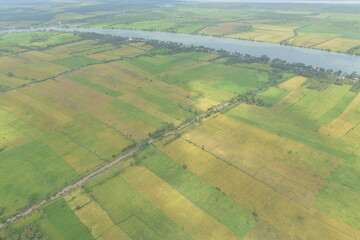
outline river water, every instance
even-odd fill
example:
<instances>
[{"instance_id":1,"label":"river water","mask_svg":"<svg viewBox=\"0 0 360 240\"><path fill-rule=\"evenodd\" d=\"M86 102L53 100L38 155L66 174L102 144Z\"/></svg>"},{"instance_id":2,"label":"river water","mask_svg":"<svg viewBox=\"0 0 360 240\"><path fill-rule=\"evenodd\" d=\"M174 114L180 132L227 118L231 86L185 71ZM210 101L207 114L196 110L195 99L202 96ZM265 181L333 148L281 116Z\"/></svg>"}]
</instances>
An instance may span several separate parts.
<instances>
[{"instance_id":1,"label":"river water","mask_svg":"<svg viewBox=\"0 0 360 240\"><path fill-rule=\"evenodd\" d=\"M117 36L148 39L181 43L185 45L191 45L208 47L218 50L222 49L231 52L238 52L244 54L248 54L256 56L266 55L272 59L277 58L284 60L290 63L297 62L316 67L320 67L336 71L340 70L344 72L351 73L354 71L360 73L360 56L312 49L261 42L228 38L209 36L188 34L148 31L137 30L117 29L91 28L68 28L52 27L50 28L18 29L16 30L0 30L0 33L19 32L27 32L48 29L66 31L92 32L102 34L108 34L113 36Z\"/></svg>"}]
</instances>

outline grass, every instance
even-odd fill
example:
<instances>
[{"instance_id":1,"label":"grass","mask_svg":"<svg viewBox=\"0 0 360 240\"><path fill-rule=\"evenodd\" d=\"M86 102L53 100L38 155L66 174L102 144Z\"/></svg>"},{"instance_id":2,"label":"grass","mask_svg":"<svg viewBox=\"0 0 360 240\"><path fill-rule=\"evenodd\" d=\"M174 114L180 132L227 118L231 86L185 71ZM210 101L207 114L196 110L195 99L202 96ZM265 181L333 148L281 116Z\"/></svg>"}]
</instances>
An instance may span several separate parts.
<instances>
[{"instance_id":1,"label":"grass","mask_svg":"<svg viewBox=\"0 0 360 240\"><path fill-rule=\"evenodd\" d=\"M262 86L268 79L268 75L265 73L252 70L248 70L240 69L236 71L234 75L225 77L225 80L220 81L212 85L214 87L230 92L230 93L239 94L246 92L248 90L256 88Z\"/></svg>"}]
</instances>

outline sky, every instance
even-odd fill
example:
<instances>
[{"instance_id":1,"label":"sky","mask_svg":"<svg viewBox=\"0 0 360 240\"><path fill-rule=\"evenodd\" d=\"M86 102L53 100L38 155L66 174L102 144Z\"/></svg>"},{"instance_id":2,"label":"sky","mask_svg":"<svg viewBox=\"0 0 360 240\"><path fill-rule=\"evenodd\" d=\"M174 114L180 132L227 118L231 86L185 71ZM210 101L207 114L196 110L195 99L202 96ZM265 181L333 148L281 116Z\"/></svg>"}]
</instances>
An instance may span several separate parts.
<instances>
[{"instance_id":1,"label":"sky","mask_svg":"<svg viewBox=\"0 0 360 240\"><path fill-rule=\"evenodd\" d=\"M321 3L344 4L360 4L360 0L183 0L185 1L189 1L208 2L269 2L288 3Z\"/></svg>"}]
</instances>

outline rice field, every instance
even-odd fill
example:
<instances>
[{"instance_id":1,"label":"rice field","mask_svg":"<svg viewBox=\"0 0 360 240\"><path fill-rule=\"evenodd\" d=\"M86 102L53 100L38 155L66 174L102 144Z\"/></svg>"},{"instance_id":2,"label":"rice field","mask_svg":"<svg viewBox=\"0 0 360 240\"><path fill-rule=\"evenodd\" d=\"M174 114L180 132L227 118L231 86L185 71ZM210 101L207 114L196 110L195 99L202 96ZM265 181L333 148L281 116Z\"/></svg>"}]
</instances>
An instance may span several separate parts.
<instances>
[{"instance_id":1,"label":"rice field","mask_svg":"<svg viewBox=\"0 0 360 240\"><path fill-rule=\"evenodd\" d=\"M331 85L321 91L306 88L307 78L284 73L289 79L269 88L269 64L243 64L225 65L214 53L190 52L171 54L160 53L151 57L146 54L153 50L152 46L128 41L120 46L82 39L41 50L34 50L1 58L4 80L0 81L9 91L0 94L0 196L0 221L42 200L95 169L120 155L125 148L146 138L166 122L177 126L212 106L222 103L249 90L263 89L255 95L266 103L261 107L242 103L224 112L217 113L182 130L176 138L171 136L147 146L130 159L98 178L93 179L58 200L52 201L11 227L17 230L31 223L48 239L258 239L310 239L358 239L360 235L358 199L360 195L358 184L360 151L359 140L360 94L350 91L351 85ZM28 66L36 84L10 90L20 85L7 85L11 79L25 79L25 70ZM263 28L279 31L291 29L290 25L277 28L259 25ZM6 74L14 62L21 67L12 74ZM49 69L41 70L34 66L48 63Z\"/></svg>"},{"instance_id":2,"label":"rice field","mask_svg":"<svg viewBox=\"0 0 360 240\"><path fill-rule=\"evenodd\" d=\"M234 95L216 83L229 81L241 91L266 84L267 76L258 71L222 65L210 61L218 55L194 52L148 57L142 56L153 47L140 42L125 43L119 46L110 45L117 50L109 50L109 43L99 44L98 40L77 39L70 43L59 37L65 43L0 58L0 70L3 77L0 83L8 91L0 94L0 152L3 175L0 191L5 196L0 202L2 220L41 200L120 154L124 148L146 137L167 122L177 125L210 107L230 99ZM188 65L193 67L188 79L181 77ZM202 78L197 80L198 76L212 69L208 76L212 75L213 79ZM22 167L11 173L5 171L18 165ZM229 70L229 76L220 76L219 71ZM248 80L252 73L258 74L255 78ZM36 83L25 87L20 87L24 83ZM240 89L240 83L247 85ZM30 187L26 182L34 182ZM139 221L136 217L130 221ZM54 37L59 36L51 32Z\"/></svg>"}]
</instances>

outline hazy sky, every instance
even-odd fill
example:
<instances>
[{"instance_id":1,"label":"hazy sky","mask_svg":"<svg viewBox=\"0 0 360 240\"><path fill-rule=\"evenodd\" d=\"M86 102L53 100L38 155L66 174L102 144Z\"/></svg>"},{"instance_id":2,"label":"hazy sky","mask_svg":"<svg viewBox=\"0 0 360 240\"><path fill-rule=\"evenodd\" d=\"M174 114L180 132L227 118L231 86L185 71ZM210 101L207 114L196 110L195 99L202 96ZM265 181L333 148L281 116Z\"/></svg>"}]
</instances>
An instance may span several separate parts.
<instances>
[{"instance_id":1,"label":"hazy sky","mask_svg":"<svg viewBox=\"0 0 360 240\"><path fill-rule=\"evenodd\" d=\"M184 0L186 1L190 1L209 2L270 2L289 3L327 3L340 4L338 3L345 4L360 4L360 0Z\"/></svg>"}]
</instances>

